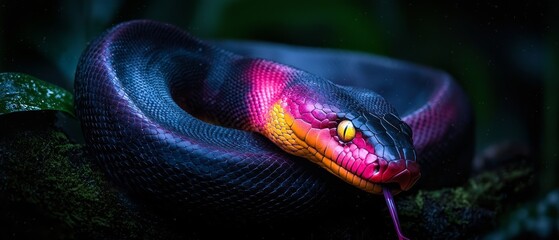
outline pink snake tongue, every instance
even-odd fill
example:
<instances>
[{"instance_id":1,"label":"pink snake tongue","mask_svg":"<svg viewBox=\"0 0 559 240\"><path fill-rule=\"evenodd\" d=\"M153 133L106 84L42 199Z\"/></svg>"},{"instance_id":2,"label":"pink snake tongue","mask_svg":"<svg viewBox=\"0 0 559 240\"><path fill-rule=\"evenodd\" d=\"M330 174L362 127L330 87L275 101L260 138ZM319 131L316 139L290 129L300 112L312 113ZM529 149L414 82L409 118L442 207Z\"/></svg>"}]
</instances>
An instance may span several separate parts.
<instances>
[{"instance_id":1,"label":"pink snake tongue","mask_svg":"<svg viewBox=\"0 0 559 240\"><path fill-rule=\"evenodd\" d=\"M386 202L393 221L396 232L398 236L399 240L409 240L409 238L405 237L402 232L400 228L400 225L396 208L393 198L392 194L390 193L390 189L386 187L383 187L383 191L385 199Z\"/></svg>"}]
</instances>

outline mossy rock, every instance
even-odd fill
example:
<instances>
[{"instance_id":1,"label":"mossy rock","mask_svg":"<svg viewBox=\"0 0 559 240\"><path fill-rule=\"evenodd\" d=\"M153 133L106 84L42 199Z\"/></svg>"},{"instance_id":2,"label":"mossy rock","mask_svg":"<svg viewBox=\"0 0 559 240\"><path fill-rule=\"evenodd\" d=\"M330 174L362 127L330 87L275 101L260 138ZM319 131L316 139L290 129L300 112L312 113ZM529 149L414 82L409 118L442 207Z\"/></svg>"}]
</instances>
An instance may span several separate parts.
<instances>
[{"instance_id":1,"label":"mossy rock","mask_svg":"<svg viewBox=\"0 0 559 240\"><path fill-rule=\"evenodd\" d=\"M2 135L0 139L0 202L2 214L0 218L4 230L0 232L0 239L170 239L176 238L155 217L136 210L136 206L107 182L101 173L86 161L82 145L71 142L66 135L54 126L55 112L47 111L35 111L9 114L1 117Z\"/></svg>"}]
</instances>

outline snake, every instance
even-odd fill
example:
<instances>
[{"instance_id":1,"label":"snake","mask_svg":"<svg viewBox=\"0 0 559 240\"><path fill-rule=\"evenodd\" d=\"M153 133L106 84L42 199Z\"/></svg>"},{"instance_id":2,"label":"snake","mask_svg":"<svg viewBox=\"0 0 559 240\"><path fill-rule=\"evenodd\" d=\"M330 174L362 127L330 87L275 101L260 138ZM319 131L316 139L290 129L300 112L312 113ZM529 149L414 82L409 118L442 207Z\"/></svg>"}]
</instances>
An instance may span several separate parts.
<instances>
[{"instance_id":1,"label":"snake","mask_svg":"<svg viewBox=\"0 0 559 240\"><path fill-rule=\"evenodd\" d=\"M472 115L466 94L456 82L445 72L369 54L339 50L291 46L263 42L202 40L172 24L148 20L133 20L115 25L89 43L80 58L75 76L75 104L86 144L95 161L112 181L129 192L152 199L164 205L232 215L265 217L299 215L327 208L347 197L340 193L350 188L368 195L385 195L388 205L393 205L392 195L412 190L413 185L426 188L459 181L467 176L469 167L468 154L471 150Z\"/></svg>"}]
</instances>

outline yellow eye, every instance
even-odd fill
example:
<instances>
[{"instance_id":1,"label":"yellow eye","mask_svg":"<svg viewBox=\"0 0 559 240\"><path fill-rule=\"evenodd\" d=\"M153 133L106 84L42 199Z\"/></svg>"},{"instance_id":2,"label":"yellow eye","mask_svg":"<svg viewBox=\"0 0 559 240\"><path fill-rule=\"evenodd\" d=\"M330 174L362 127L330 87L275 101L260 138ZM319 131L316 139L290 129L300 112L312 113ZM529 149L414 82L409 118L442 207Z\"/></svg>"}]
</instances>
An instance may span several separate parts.
<instances>
[{"instance_id":1,"label":"yellow eye","mask_svg":"<svg viewBox=\"0 0 559 240\"><path fill-rule=\"evenodd\" d=\"M352 140L355 136L356 132L355 128L350 120L344 120L340 122L337 127L337 133L339 137L339 139L343 141L344 142L348 142Z\"/></svg>"}]
</instances>

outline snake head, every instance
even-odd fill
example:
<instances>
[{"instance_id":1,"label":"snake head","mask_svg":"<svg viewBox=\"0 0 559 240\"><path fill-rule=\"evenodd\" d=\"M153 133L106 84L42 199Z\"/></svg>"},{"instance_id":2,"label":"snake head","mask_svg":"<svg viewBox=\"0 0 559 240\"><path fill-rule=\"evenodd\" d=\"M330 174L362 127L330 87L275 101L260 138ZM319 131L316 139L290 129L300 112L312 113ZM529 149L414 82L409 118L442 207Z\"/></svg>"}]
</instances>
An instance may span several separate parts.
<instances>
[{"instance_id":1,"label":"snake head","mask_svg":"<svg viewBox=\"0 0 559 240\"><path fill-rule=\"evenodd\" d=\"M409 126L391 111L380 111L370 112L361 107L343 108L326 103L322 103L312 98L300 94L292 97L284 97L274 104L271 110L267 128L268 137L284 150L292 154L311 160L335 175L349 183L368 192L382 194L382 187L390 187L395 193L410 189L420 177L420 170L412 140L412 131Z\"/></svg>"}]
</instances>

